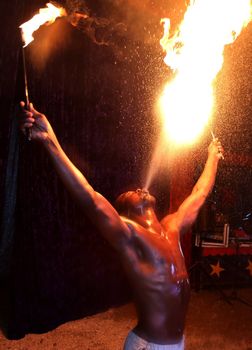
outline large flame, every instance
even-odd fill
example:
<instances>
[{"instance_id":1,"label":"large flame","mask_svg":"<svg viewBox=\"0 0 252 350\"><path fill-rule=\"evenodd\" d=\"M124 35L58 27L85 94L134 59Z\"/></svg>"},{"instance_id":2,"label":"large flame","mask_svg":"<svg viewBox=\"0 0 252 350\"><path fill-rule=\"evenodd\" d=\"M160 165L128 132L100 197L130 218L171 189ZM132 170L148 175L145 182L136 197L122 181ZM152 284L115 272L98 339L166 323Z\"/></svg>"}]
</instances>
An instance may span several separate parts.
<instances>
[{"instance_id":1,"label":"large flame","mask_svg":"<svg viewBox=\"0 0 252 350\"><path fill-rule=\"evenodd\" d=\"M174 78L165 87L162 95L159 100L161 113L163 118L165 134L170 139L178 144L187 143L191 143L201 134L208 122L213 110L214 103L213 82L223 63L223 53L225 45L232 43L251 19L251 0L191 0L179 29L173 36L170 36L170 23L169 19L164 19L160 22L164 23L164 35L160 42L163 48L166 52L165 62L175 73Z\"/></svg>"},{"instance_id":2,"label":"large flame","mask_svg":"<svg viewBox=\"0 0 252 350\"><path fill-rule=\"evenodd\" d=\"M33 35L33 34L41 25L46 24L51 24L59 17L66 16L66 12L64 8L60 7L57 7L50 3L46 3L47 8L42 8L40 9L38 14L37 14L28 21L22 24L20 27L22 30L22 37L24 45L23 44L24 47L28 45L34 40Z\"/></svg>"}]
</instances>

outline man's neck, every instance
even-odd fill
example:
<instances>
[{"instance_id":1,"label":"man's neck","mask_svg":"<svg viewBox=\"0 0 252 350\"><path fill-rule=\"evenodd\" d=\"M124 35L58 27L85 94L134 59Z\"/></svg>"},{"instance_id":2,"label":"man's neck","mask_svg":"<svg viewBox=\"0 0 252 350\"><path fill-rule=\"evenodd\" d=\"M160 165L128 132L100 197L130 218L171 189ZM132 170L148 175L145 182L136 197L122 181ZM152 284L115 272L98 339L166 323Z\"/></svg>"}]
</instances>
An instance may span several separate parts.
<instances>
[{"instance_id":1,"label":"man's neck","mask_svg":"<svg viewBox=\"0 0 252 350\"><path fill-rule=\"evenodd\" d=\"M156 215L153 209L151 208L146 208L145 210L144 208L141 215L139 215L132 213L130 216L131 219L139 224L149 231L154 233L161 234L162 232L162 227L156 216Z\"/></svg>"}]
</instances>

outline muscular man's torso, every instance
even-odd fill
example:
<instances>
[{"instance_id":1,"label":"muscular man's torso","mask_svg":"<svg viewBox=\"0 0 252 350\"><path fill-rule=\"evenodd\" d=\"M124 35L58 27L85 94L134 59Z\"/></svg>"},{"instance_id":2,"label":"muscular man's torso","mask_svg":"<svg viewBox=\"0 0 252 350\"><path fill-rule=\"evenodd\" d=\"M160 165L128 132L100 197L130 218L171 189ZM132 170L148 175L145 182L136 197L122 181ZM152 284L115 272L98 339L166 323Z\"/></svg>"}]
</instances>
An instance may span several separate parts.
<instances>
[{"instance_id":1,"label":"muscular man's torso","mask_svg":"<svg viewBox=\"0 0 252 350\"><path fill-rule=\"evenodd\" d=\"M183 255L180 247L179 236L178 232L165 229L161 234L152 232L133 222L128 220L124 220L130 228L132 234L132 238L125 248L122 258L123 265L133 289L138 316L139 321L135 331L141 337L151 342L163 344L179 342L183 336L185 317L189 300L189 283Z\"/></svg>"}]
</instances>

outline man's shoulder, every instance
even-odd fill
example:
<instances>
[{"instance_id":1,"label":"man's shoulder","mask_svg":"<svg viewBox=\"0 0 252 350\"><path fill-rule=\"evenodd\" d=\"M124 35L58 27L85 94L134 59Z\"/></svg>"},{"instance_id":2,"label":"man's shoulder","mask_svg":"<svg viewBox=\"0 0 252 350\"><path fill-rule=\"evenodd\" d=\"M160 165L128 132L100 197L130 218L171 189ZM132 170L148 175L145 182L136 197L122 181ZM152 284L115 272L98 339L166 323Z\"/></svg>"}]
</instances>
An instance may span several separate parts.
<instances>
[{"instance_id":1,"label":"man's shoulder","mask_svg":"<svg viewBox=\"0 0 252 350\"><path fill-rule=\"evenodd\" d=\"M143 229L143 227L136 222L124 216L120 216L120 217L127 226L132 230L137 231Z\"/></svg>"},{"instance_id":2,"label":"man's shoulder","mask_svg":"<svg viewBox=\"0 0 252 350\"><path fill-rule=\"evenodd\" d=\"M161 220L161 224L164 225L171 225L171 226L176 224L177 212L173 212L175 213L171 213L167 215Z\"/></svg>"},{"instance_id":3,"label":"man's shoulder","mask_svg":"<svg viewBox=\"0 0 252 350\"><path fill-rule=\"evenodd\" d=\"M179 233L179 231L177 221L177 212L176 212L169 214L162 219L161 221L161 225L164 227L165 231L170 232Z\"/></svg>"}]
</instances>

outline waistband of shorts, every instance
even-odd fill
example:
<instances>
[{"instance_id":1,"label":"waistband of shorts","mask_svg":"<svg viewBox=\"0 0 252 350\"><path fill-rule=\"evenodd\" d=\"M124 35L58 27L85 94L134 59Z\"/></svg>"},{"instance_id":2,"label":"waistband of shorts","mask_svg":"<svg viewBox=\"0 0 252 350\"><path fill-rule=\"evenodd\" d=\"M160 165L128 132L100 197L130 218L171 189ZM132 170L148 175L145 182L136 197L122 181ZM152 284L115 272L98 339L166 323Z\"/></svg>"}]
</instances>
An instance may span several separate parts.
<instances>
[{"instance_id":1,"label":"waistband of shorts","mask_svg":"<svg viewBox=\"0 0 252 350\"><path fill-rule=\"evenodd\" d=\"M137 339L145 343L146 348L144 350L184 350L184 347L185 337L183 334L183 337L179 343L173 344L168 344L162 345L164 344L158 344L150 342L147 341L139 336L132 330L129 334L130 337Z\"/></svg>"}]
</instances>

